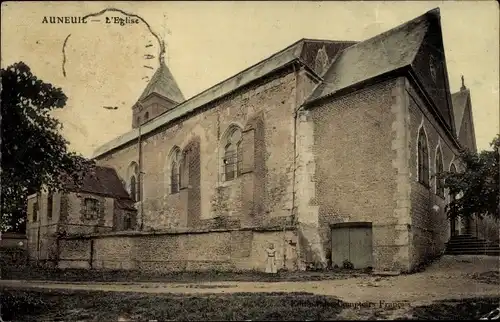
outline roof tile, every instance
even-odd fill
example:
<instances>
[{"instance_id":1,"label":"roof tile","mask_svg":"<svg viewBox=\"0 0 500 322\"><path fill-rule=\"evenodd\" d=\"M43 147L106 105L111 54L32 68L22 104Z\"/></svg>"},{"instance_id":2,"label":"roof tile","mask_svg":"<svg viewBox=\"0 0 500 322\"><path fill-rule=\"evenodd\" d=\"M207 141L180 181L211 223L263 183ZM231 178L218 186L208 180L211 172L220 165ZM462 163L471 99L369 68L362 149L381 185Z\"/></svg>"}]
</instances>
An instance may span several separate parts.
<instances>
[{"instance_id":1,"label":"roof tile","mask_svg":"<svg viewBox=\"0 0 500 322\"><path fill-rule=\"evenodd\" d=\"M343 89L403 67L411 65L423 41L429 26L428 14L434 12L434 10L401 25L364 41L358 43L343 50L332 64L324 76L324 82L318 86L309 98L307 102L311 102L330 95Z\"/></svg>"},{"instance_id":2,"label":"roof tile","mask_svg":"<svg viewBox=\"0 0 500 322\"><path fill-rule=\"evenodd\" d=\"M131 199L118 175L114 169L100 166L96 166L93 171L87 173L84 178L81 187L77 187L72 183L66 183L65 187L71 191L85 192L93 194L97 194L115 198Z\"/></svg>"},{"instance_id":3,"label":"roof tile","mask_svg":"<svg viewBox=\"0 0 500 322\"><path fill-rule=\"evenodd\" d=\"M175 79L169 69L164 62L162 62L143 92L140 97L139 101L143 100L153 93L156 93L173 101L177 103L182 103L185 99L175 80Z\"/></svg>"}]
</instances>

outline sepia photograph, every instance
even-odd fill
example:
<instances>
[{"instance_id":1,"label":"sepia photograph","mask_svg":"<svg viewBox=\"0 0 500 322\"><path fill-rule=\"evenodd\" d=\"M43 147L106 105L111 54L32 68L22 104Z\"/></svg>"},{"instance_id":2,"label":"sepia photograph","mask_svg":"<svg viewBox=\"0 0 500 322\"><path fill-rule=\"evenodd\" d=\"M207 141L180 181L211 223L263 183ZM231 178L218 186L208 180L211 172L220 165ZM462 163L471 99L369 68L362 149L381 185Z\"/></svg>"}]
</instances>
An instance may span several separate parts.
<instances>
[{"instance_id":1,"label":"sepia photograph","mask_svg":"<svg viewBox=\"0 0 500 322\"><path fill-rule=\"evenodd\" d=\"M500 4L496 1L5 1L1 5L0 321L312 321L361 320L500 320Z\"/></svg>"}]
</instances>

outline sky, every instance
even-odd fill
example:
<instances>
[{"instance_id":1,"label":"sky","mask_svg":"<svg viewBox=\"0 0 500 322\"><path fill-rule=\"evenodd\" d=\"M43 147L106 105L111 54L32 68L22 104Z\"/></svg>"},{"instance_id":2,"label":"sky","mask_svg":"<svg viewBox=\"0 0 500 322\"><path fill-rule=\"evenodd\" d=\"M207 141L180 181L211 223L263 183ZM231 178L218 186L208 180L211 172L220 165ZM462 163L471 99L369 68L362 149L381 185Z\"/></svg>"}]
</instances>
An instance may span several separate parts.
<instances>
[{"instance_id":1,"label":"sky","mask_svg":"<svg viewBox=\"0 0 500 322\"><path fill-rule=\"evenodd\" d=\"M271 1L151 2L3 2L1 6L1 68L19 61L25 62L36 76L63 89L68 98L66 107L53 113L63 124L63 135L70 141L70 149L88 157L92 156L94 149L131 129L132 106L138 99L158 65L158 58L146 59L148 55L158 57L159 45L144 22L122 25L113 23L106 24L105 17L127 17L118 12L108 12L98 17L90 18L101 20L84 24L44 24L42 19L57 16L83 16L109 8L116 8L143 18L154 33L167 43L166 61L185 97L189 98L253 65L302 38L312 38L338 40L364 40L414 18L436 7L440 8L444 42L451 92L459 91L462 74L465 79L465 84L471 91L477 145L480 150L489 148L489 143L499 131L499 9L496 1L425 1L313 2ZM67 37L64 53L66 59L63 65L63 45ZM118 107L112 111L103 106Z\"/></svg>"}]
</instances>

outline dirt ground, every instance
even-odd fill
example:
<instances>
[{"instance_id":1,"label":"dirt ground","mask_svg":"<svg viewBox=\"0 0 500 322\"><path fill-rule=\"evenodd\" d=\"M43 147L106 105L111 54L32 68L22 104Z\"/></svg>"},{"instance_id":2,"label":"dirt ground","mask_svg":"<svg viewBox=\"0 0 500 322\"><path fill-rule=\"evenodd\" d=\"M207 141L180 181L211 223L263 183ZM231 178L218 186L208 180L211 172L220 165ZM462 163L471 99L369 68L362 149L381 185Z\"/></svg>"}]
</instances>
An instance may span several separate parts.
<instances>
[{"instance_id":1,"label":"dirt ground","mask_svg":"<svg viewBox=\"0 0 500 322\"><path fill-rule=\"evenodd\" d=\"M492 256L444 256L439 260L433 263L423 272L410 275L403 275L386 277L369 275L343 279L316 281L272 282L233 282L229 281L188 283L176 283L116 282L112 283L92 282L74 282L7 280L0 281L0 286L7 287L23 287L60 290L74 290L155 293L168 293L195 294L253 292L257 293L278 292L307 292L319 295L333 296L345 302L356 304L371 302L381 306L391 306L402 309L409 306L426 305L438 300L462 299L483 296L498 296L500 293L498 281L499 263L499 258ZM493 273L493 279L482 279L477 277Z\"/></svg>"}]
</instances>

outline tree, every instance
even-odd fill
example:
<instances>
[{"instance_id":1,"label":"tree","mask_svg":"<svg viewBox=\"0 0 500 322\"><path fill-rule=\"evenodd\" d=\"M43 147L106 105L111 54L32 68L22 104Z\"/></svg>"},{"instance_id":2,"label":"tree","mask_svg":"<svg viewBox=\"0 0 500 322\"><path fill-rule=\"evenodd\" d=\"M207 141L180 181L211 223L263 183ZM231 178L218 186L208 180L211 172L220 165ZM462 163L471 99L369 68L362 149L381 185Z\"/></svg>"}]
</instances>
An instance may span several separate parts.
<instances>
[{"instance_id":1,"label":"tree","mask_svg":"<svg viewBox=\"0 0 500 322\"><path fill-rule=\"evenodd\" d=\"M454 196L446 209L449 217L475 217L482 218L485 216L490 216L497 219L500 217L500 202L499 187L500 167L499 163L500 147L500 135L497 135L491 143L492 150L484 150L479 153L471 152L466 150L461 153L459 158L465 171L449 172L444 172L439 175L445 182L445 187L449 189L450 196Z\"/></svg>"},{"instance_id":2,"label":"tree","mask_svg":"<svg viewBox=\"0 0 500 322\"><path fill-rule=\"evenodd\" d=\"M25 63L19 62L1 70L1 177L1 212L0 227L3 231L8 229L21 231L26 218L26 202L29 195L38 192L44 187L51 191L65 190L65 183L69 181L80 186L84 173L94 166L94 162L68 150L68 143L59 132L63 125L49 114L52 110L64 108L67 98L61 88L55 88L52 84L44 82L36 77Z\"/></svg>"}]
</instances>

